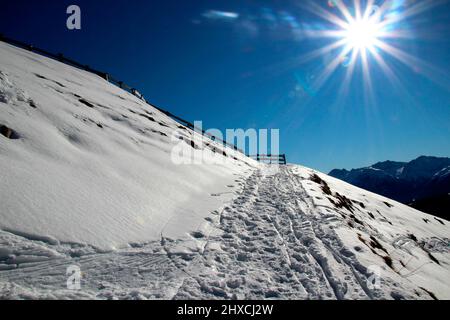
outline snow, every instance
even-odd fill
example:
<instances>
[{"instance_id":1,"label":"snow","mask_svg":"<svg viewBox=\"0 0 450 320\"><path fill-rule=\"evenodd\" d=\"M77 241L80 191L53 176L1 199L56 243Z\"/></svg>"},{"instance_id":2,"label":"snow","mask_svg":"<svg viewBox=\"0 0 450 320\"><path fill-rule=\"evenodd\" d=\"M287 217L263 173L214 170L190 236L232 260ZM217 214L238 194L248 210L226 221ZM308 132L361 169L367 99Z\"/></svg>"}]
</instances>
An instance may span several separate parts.
<instances>
[{"instance_id":1,"label":"snow","mask_svg":"<svg viewBox=\"0 0 450 320\"><path fill-rule=\"evenodd\" d=\"M405 168L406 167L402 167L398 169L397 168L396 175L398 177L402 175Z\"/></svg>"},{"instance_id":2,"label":"snow","mask_svg":"<svg viewBox=\"0 0 450 320\"><path fill-rule=\"evenodd\" d=\"M305 167L294 165L276 167L257 163L241 154L194 134L147 104L96 76L49 59L0 43L0 124L14 130L19 139L8 139L0 134L0 204L0 299L434 299L450 299L449 222L428 215L394 201L358 188ZM178 166L170 159L174 146L190 151L192 139L203 159L218 159L211 147L225 150L228 157L220 156L223 161ZM67 288L67 269L77 265L82 273L80 291ZM174 135L175 131L184 136L182 143Z\"/></svg>"},{"instance_id":3,"label":"snow","mask_svg":"<svg viewBox=\"0 0 450 320\"><path fill-rule=\"evenodd\" d=\"M444 168L433 175L433 178L438 178L438 179L440 178L441 179L449 175L450 175L450 166L449 166L445 168Z\"/></svg>"},{"instance_id":4,"label":"snow","mask_svg":"<svg viewBox=\"0 0 450 320\"><path fill-rule=\"evenodd\" d=\"M345 248L352 248L362 245L366 249L356 252L359 262L366 266L375 265L382 265L383 280L403 288L404 293L399 287L394 295L410 299L418 292L417 287L427 289L441 299L450 299L450 284L448 278L450 274L449 265L449 227L447 222L416 210L397 202L355 187L337 179L324 175L319 174L327 183L331 190L336 190L353 201L353 212L347 210L340 225L332 226ZM317 195L312 197L317 205L329 206L329 197L317 201ZM381 244L381 248L375 248L370 244L372 238ZM392 267L388 266L385 262L384 257L392 258ZM320 191L314 190L311 194L320 194ZM430 255L434 257L439 263L434 262ZM363 225L354 222L359 220ZM347 224L349 220L353 225ZM366 243L359 240L363 239Z\"/></svg>"},{"instance_id":5,"label":"snow","mask_svg":"<svg viewBox=\"0 0 450 320\"><path fill-rule=\"evenodd\" d=\"M180 125L148 105L97 76L0 43L1 58L0 89L0 123L16 131L22 139L10 140L0 137L0 161L2 206L0 228L16 234L29 234L33 240L37 235L65 242L82 242L105 249L121 248L131 242L157 240L163 234L168 237L177 237L199 228L207 213L222 206L223 198L212 197L211 193L229 192L236 176L244 175L256 163L238 152L227 148L228 160L232 155L239 159L211 165L181 166L170 161L171 150L180 140L173 141L173 134ZM212 157L213 153L208 147L203 147L203 157ZM213 144L211 140L199 137L200 142ZM30 107L30 96L36 108ZM79 101L87 101L93 108Z\"/></svg>"}]
</instances>

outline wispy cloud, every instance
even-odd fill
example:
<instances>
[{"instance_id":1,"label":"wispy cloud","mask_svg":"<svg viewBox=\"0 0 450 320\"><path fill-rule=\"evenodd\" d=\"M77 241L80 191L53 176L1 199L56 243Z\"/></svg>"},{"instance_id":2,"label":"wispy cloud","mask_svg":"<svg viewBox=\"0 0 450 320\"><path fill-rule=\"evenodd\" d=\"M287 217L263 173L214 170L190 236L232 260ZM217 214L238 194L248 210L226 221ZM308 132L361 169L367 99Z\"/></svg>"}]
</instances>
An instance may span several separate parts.
<instances>
[{"instance_id":1,"label":"wispy cloud","mask_svg":"<svg viewBox=\"0 0 450 320\"><path fill-rule=\"evenodd\" d=\"M204 11L199 18L192 20L192 24L201 24L208 21L219 21L234 24L236 30L240 35L254 38L264 34L270 38L281 39L301 40L305 38L312 27L303 23L295 16L287 11L282 11L274 10L268 7L263 7L253 13L241 14L237 12L211 9Z\"/></svg>"},{"instance_id":2,"label":"wispy cloud","mask_svg":"<svg viewBox=\"0 0 450 320\"><path fill-rule=\"evenodd\" d=\"M235 12L228 11L212 10L207 10L201 15L205 18L213 20L234 20L239 18L239 14Z\"/></svg>"}]
</instances>

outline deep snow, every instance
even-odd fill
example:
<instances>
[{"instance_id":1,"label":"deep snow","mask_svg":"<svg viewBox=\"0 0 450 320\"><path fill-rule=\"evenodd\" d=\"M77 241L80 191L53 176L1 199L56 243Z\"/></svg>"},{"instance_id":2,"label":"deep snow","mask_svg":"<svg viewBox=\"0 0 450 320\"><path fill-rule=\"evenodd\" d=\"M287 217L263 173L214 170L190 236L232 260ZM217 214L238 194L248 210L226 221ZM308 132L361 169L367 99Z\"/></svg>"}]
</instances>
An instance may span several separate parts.
<instances>
[{"instance_id":1,"label":"deep snow","mask_svg":"<svg viewBox=\"0 0 450 320\"><path fill-rule=\"evenodd\" d=\"M172 148L176 145L189 150L193 132L179 128L179 124L130 94L114 86L97 76L40 56L0 43L0 123L16 131L21 139L9 140L0 136L0 169L2 182L0 189L2 209L0 215L0 228L16 234L27 234L27 238L41 237L66 242L81 242L106 249L115 249L130 243L160 239L161 234L177 237L199 227L203 218L221 205L223 198L212 197L210 193L232 192L236 174L243 175L255 162L236 151L227 149L228 161L222 164L183 166L174 164L170 159ZM211 149L216 144L206 138L198 137L205 157L215 156ZM175 131L184 136L186 143L174 138ZM218 150L224 149L217 145Z\"/></svg>"},{"instance_id":2,"label":"deep snow","mask_svg":"<svg viewBox=\"0 0 450 320\"><path fill-rule=\"evenodd\" d=\"M0 135L0 298L137 299L273 298L284 299L450 299L449 226L447 222L304 167L291 165L278 168L259 164L235 151L198 136L196 146L205 158L222 157L228 161L206 165L177 165L171 161L171 151L181 140L173 138L175 132L184 137L181 146L190 151L194 134L133 96L93 75L0 42L0 124L14 130L14 140ZM78 265L82 272L81 290L67 290L67 267Z\"/></svg>"}]
</instances>

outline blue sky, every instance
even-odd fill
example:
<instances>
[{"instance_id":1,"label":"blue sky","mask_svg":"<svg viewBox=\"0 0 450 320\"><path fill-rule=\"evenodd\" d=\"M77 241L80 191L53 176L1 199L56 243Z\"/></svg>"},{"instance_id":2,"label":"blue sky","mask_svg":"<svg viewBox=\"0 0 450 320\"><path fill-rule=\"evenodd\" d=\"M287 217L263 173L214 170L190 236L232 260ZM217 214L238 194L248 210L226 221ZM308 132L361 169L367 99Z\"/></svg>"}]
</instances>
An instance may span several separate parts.
<instances>
[{"instance_id":1,"label":"blue sky","mask_svg":"<svg viewBox=\"0 0 450 320\"><path fill-rule=\"evenodd\" d=\"M360 57L356 59L353 75L345 93L340 89L350 68L344 60L321 86L315 84L340 51L324 53L310 60L303 59L306 55L337 40L311 35L337 26L307 10L306 1L235 1L231 0L189 1L121 1L55 1L49 0L33 1L17 0L3 3L0 13L0 33L55 52L60 52L81 62L106 71L139 89L149 101L189 120L202 120L205 128L280 128L281 151L287 153L288 161L327 171L336 168L349 168L365 166L383 160L411 160L420 155L450 156L450 5L448 1L391 25L390 29L407 32L409 36L401 39L393 38L385 41L420 60L404 63L383 51L378 51L397 79L393 83L369 53L368 60L372 90L370 95ZM79 5L82 12L82 30L71 31L66 28L66 7L71 4ZM427 0L393 0L395 6L386 11L400 16ZM339 15L338 8L326 0L313 1L332 14ZM354 1L343 1L351 11ZM375 5L382 7L384 0L375 0Z\"/></svg>"}]
</instances>

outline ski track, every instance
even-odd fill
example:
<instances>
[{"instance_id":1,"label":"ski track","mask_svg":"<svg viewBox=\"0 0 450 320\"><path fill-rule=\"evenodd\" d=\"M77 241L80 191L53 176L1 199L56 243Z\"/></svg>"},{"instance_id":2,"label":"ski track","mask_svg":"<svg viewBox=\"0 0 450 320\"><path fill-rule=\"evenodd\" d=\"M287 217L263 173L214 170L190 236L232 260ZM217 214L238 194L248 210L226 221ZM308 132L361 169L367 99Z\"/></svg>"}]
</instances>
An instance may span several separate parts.
<instances>
[{"instance_id":1,"label":"ski track","mask_svg":"<svg viewBox=\"0 0 450 320\"><path fill-rule=\"evenodd\" d=\"M296 174L292 166L281 166L274 172L267 168L255 170L249 178L236 180L242 188L236 192L235 199L220 211L214 211L206 220L208 228L192 233L190 240L176 240L165 238L162 234L160 241L137 244L130 244L128 248L103 253L96 248L80 244L45 242L41 239L28 239L21 235L0 231L0 245L7 245L10 255L0 254L0 299L219 299L383 299L389 297L390 290L369 290L368 279L372 274L356 258L355 254L344 246L333 229L346 222L331 207L316 205L312 196L306 192L302 183L310 184L309 180ZM81 290L68 290L66 286L66 268L71 265L79 266L82 272ZM384 285L391 287L399 286L389 278L383 278Z\"/></svg>"},{"instance_id":2,"label":"ski track","mask_svg":"<svg viewBox=\"0 0 450 320\"><path fill-rule=\"evenodd\" d=\"M213 212L212 218L208 218L211 233L192 240L198 246L185 245L186 241L167 239L161 236L161 241L143 244L135 244L126 249L110 252L100 252L96 249L75 244L62 244L52 245L34 240L24 239L17 235L1 232L1 238L23 244L18 254L24 263L9 264L10 270L0 271L0 298L51 298L142 299L356 299L378 298L365 284L368 276L353 254L348 254L333 230L335 215L314 206L313 201L303 188L299 177L287 165L274 174L264 169L256 170L245 182L242 190L233 201L220 212ZM78 265L82 272L81 291L66 290L66 268L71 265ZM43 247L39 255L34 247ZM44 251L49 249L53 254Z\"/></svg>"},{"instance_id":3,"label":"ski track","mask_svg":"<svg viewBox=\"0 0 450 320\"><path fill-rule=\"evenodd\" d=\"M327 216L306 214L313 206L299 179L294 176L289 167L280 167L280 173L265 175L260 169L248 180L241 195L228 207L222 213L222 222L218 227L222 232L221 236L210 237L207 242L219 244L221 250L206 250L202 257L192 263L189 267L190 281L185 281L174 298L246 298L259 299L268 298L291 299L317 299L372 298L373 294L363 285L366 275L356 271L354 267L358 262L352 257L341 258L339 253L342 249L342 245L332 229L327 227Z\"/></svg>"}]
</instances>

